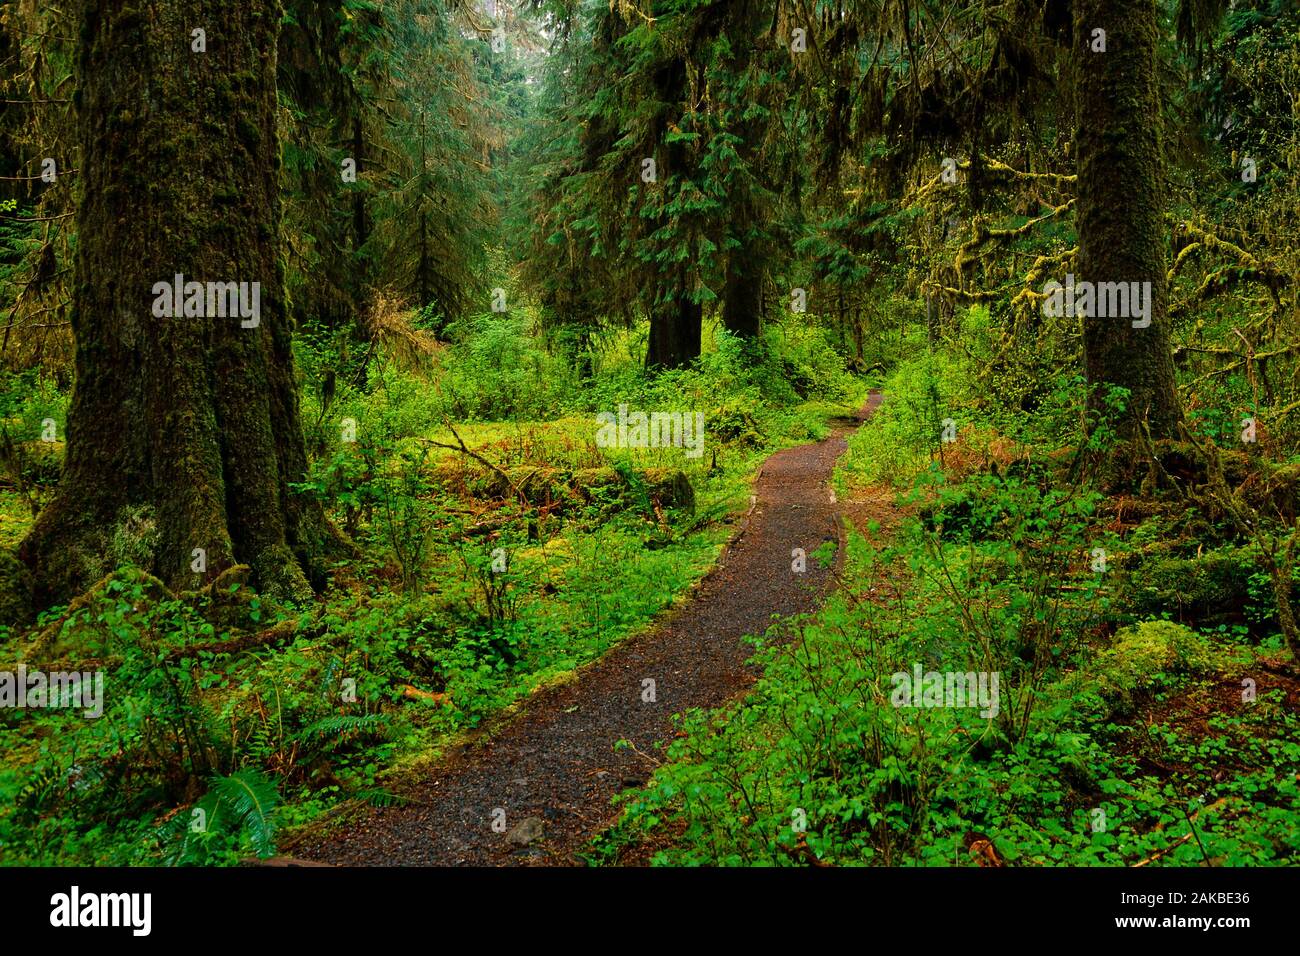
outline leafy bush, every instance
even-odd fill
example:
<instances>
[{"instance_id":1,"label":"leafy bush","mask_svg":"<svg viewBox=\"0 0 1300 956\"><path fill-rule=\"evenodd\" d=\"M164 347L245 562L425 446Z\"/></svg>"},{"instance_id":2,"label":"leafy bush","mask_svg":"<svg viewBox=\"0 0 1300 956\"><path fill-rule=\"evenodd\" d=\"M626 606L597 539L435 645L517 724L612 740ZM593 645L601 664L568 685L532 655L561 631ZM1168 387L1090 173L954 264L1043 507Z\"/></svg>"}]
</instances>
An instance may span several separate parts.
<instances>
[{"instance_id":1,"label":"leafy bush","mask_svg":"<svg viewBox=\"0 0 1300 956\"><path fill-rule=\"evenodd\" d=\"M959 429L969 429L973 420L973 403L969 394L965 370L953 359L938 353L924 353L900 364L882 386L886 399L873 416L872 427L859 430L851 436L843 468L853 479L866 483L888 480L900 486L908 484L941 450L945 419L951 419Z\"/></svg>"}]
</instances>

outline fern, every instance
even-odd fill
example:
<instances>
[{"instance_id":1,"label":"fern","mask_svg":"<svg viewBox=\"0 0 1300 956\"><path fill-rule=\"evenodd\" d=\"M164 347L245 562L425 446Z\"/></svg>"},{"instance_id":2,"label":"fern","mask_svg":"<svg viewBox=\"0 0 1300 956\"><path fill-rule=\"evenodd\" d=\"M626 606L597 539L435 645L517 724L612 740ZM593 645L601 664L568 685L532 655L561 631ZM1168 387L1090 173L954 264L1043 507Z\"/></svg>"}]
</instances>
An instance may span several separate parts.
<instances>
[{"instance_id":1,"label":"fern","mask_svg":"<svg viewBox=\"0 0 1300 956\"><path fill-rule=\"evenodd\" d=\"M355 793L355 799L375 807L386 807L410 805L415 802L409 798L381 789L364 789Z\"/></svg>"},{"instance_id":2,"label":"fern","mask_svg":"<svg viewBox=\"0 0 1300 956\"><path fill-rule=\"evenodd\" d=\"M172 846L165 858L168 865L210 865L217 862L234 862L243 836L247 834L248 842L261 859L275 854L276 816L280 798L274 780L258 770L245 769L230 775L213 778L210 789L189 812L177 815L164 830Z\"/></svg>"},{"instance_id":3,"label":"fern","mask_svg":"<svg viewBox=\"0 0 1300 956\"><path fill-rule=\"evenodd\" d=\"M381 733L387 729L388 719L386 715L377 714L365 715L331 715L315 721L293 735L292 739L299 742L318 745L329 740L328 749L356 736Z\"/></svg>"},{"instance_id":4,"label":"fern","mask_svg":"<svg viewBox=\"0 0 1300 956\"><path fill-rule=\"evenodd\" d=\"M256 770L243 770L230 775L214 778L212 791L216 794L219 806L229 811L237 829L246 829L254 849L262 859L275 853L275 811L280 798L273 779Z\"/></svg>"}]
</instances>

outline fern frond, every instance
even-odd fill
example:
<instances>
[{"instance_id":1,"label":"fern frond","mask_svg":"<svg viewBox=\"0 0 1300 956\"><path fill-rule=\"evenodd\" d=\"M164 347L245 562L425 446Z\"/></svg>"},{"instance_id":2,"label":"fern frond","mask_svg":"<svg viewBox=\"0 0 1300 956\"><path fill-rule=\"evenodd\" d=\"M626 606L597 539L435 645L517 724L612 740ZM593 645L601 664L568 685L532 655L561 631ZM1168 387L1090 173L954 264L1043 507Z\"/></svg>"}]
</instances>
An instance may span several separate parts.
<instances>
[{"instance_id":1,"label":"fern frond","mask_svg":"<svg viewBox=\"0 0 1300 956\"><path fill-rule=\"evenodd\" d=\"M367 789L359 791L354 795L356 800L378 807L385 807L409 805L415 803L412 799L380 789Z\"/></svg>"},{"instance_id":2,"label":"fern frond","mask_svg":"<svg viewBox=\"0 0 1300 956\"><path fill-rule=\"evenodd\" d=\"M333 745L362 734L377 734L387 730L389 720L386 714L368 714L366 715L331 715L311 723L293 735L292 739L300 742L317 744L329 740Z\"/></svg>"},{"instance_id":3,"label":"fern frond","mask_svg":"<svg viewBox=\"0 0 1300 956\"><path fill-rule=\"evenodd\" d=\"M263 858L274 855L276 826L274 816L279 797L274 780L259 771L246 769L227 776L213 778L212 789L221 804L230 810L237 825L247 829L255 851Z\"/></svg>"}]
</instances>

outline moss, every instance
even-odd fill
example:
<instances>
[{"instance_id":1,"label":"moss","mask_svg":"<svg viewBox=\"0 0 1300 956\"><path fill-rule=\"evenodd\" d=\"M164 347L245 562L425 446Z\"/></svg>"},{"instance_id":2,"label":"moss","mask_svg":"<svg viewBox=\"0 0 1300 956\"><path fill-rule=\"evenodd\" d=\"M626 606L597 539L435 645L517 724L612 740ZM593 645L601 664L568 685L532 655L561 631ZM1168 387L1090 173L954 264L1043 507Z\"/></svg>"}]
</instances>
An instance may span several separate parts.
<instances>
[{"instance_id":1,"label":"moss","mask_svg":"<svg viewBox=\"0 0 1300 956\"><path fill-rule=\"evenodd\" d=\"M42 629L25 651L23 660L39 663L46 660L84 657L88 650L79 643L79 635L76 629L63 627L69 618L83 609L91 608L107 594L110 583L121 580L130 588L140 585L144 601L159 602L170 598L171 594L162 582L152 575L138 568L127 567L106 575L84 593L73 599L68 605L66 612Z\"/></svg>"},{"instance_id":2,"label":"moss","mask_svg":"<svg viewBox=\"0 0 1300 956\"><path fill-rule=\"evenodd\" d=\"M1246 549L1226 548L1193 557L1182 557L1156 553L1147 557L1131 568L1123 568L1118 605L1124 611L1141 617L1169 610L1182 621L1206 625L1243 621L1246 604L1250 600L1249 580L1259 569L1255 559Z\"/></svg>"},{"instance_id":3,"label":"moss","mask_svg":"<svg viewBox=\"0 0 1300 956\"><path fill-rule=\"evenodd\" d=\"M261 135L256 125L246 119L241 118L237 124L237 132L240 140L248 149L250 153L255 154L260 150L261 140Z\"/></svg>"},{"instance_id":4,"label":"moss","mask_svg":"<svg viewBox=\"0 0 1300 956\"><path fill-rule=\"evenodd\" d=\"M260 593L276 603L304 604L312 600L313 592L300 565L288 548L282 545L273 545L262 550L251 564L255 583Z\"/></svg>"},{"instance_id":5,"label":"moss","mask_svg":"<svg viewBox=\"0 0 1300 956\"><path fill-rule=\"evenodd\" d=\"M1186 626L1168 621L1146 621L1120 630L1115 635L1111 646L1101 652L1085 667L1069 675L1047 690L1047 696L1056 702L1056 713L1085 714L1102 717L1130 712L1136 694L1155 685L1161 674L1215 674L1219 669L1206 638Z\"/></svg>"},{"instance_id":6,"label":"moss","mask_svg":"<svg viewBox=\"0 0 1300 956\"><path fill-rule=\"evenodd\" d=\"M128 33L146 28L147 24L143 14L135 5L120 7L117 11L113 28L120 33ZM89 42L92 37L85 37L82 42Z\"/></svg>"},{"instance_id":7,"label":"moss","mask_svg":"<svg viewBox=\"0 0 1300 956\"><path fill-rule=\"evenodd\" d=\"M110 558L114 566L133 565L143 568L153 567L158 538L157 525L152 505L134 505L123 509L114 530L111 545Z\"/></svg>"},{"instance_id":8,"label":"moss","mask_svg":"<svg viewBox=\"0 0 1300 956\"><path fill-rule=\"evenodd\" d=\"M27 566L10 552L1 552L0 557L0 624L20 626L30 623L33 615L32 601L33 595L33 583L31 574Z\"/></svg>"},{"instance_id":9,"label":"moss","mask_svg":"<svg viewBox=\"0 0 1300 956\"><path fill-rule=\"evenodd\" d=\"M734 443L742 447L756 448L763 444L765 437L757 421L748 409L729 405L716 408L707 415L706 432L721 442Z\"/></svg>"},{"instance_id":10,"label":"moss","mask_svg":"<svg viewBox=\"0 0 1300 956\"><path fill-rule=\"evenodd\" d=\"M695 491L685 472L674 469L649 469L645 474L651 495L663 505L669 507L680 508L693 514L695 510Z\"/></svg>"},{"instance_id":11,"label":"moss","mask_svg":"<svg viewBox=\"0 0 1300 956\"><path fill-rule=\"evenodd\" d=\"M264 622L254 616L253 600L255 593L251 586L253 579L252 569L247 565L239 564L228 568L202 589L182 591L177 597L200 609L205 619L221 631L235 630L256 631L265 626Z\"/></svg>"}]
</instances>

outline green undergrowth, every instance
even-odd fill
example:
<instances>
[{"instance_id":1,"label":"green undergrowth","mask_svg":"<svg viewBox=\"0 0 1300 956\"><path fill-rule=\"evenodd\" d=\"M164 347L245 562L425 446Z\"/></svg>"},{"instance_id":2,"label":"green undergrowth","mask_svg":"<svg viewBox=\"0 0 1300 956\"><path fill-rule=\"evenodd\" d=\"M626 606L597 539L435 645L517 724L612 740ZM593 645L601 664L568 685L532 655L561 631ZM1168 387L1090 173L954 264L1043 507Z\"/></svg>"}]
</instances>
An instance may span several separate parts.
<instances>
[{"instance_id":1,"label":"green undergrowth","mask_svg":"<svg viewBox=\"0 0 1300 956\"><path fill-rule=\"evenodd\" d=\"M1250 538L1210 508L1189 507L1179 486L1150 479L1141 490L1107 469L1119 449L1101 426L1080 434L1082 388L1067 378L1043 398L1043 419L990 416L951 358L921 356L904 362L885 379L886 404L851 440L835 479L849 501L872 486L894 491L897 520L887 531L872 519L850 537L839 588L819 611L774 625L755 645L763 676L744 700L712 713L691 712L647 787L624 793L621 820L588 848L589 862L646 861L669 865L1294 865L1300 861L1300 682L1279 626L1276 593L1263 556L1288 529L1264 525ZM942 419L961 422L954 441L942 441Z\"/></svg>"},{"instance_id":2,"label":"green undergrowth","mask_svg":"<svg viewBox=\"0 0 1300 956\"><path fill-rule=\"evenodd\" d=\"M593 861L612 862L638 843L652 848L655 864L790 865L974 865L988 862L986 842L1004 865L1132 865L1149 858L1165 865L1293 865L1300 860L1300 683L1281 672L1277 641L1254 645L1241 630L1196 631L1171 621L1147 620L1107 633L1103 597L1079 577L1076 592L1049 594L1033 567L1000 565L1004 557L976 548L929 547L919 523L881 550L853 536L842 588L820 612L773 629L757 654L765 674L744 701L714 714L692 713L649 786L628 796L623 819L592 848ZM977 705L899 707L897 673L912 675L917 665L925 672L999 673L998 712ZM901 567L911 571L897 602L872 599L895 588Z\"/></svg>"},{"instance_id":3,"label":"green undergrowth","mask_svg":"<svg viewBox=\"0 0 1300 956\"><path fill-rule=\"evenodd\" d=\"M5 665L103 671L103 715L93 719L66 710L0 709L7 760L0 774L0 862L11 864L225 864L278 851L300 829L342 808L399 803L402 774L544 684L564 679L669 608L710 568L747 504L753 474L771 450L825 437L830 417L847 413L865 398L865 390L811 334L791 330L792 343L744 347L722 334L695 368L650 376L615 349L580 389L554 391L548 345L517 318L486 317L425 352L386 347L369 359L363 388L347 376L360 368L333 343L307 335L299 344L311 469L295 493L316 497L358 551L332 568L328 589L309 607L264 603L240 570L177 596L135 565L149 562L153 515L126 514L113 539L119 571L69 608L53 608L25 632L0 626ZM620 402L638 410L704 414L705 432L699 455L681 447L621 448L598 444L596 412L616 411ZM23 487L44 495L58 478L9 473L5 511L14 543L31 522ZM31 399L10 409L7 419L32 454L60 454L32 430L42 411Z\"/></svg>"}]
</instances>

